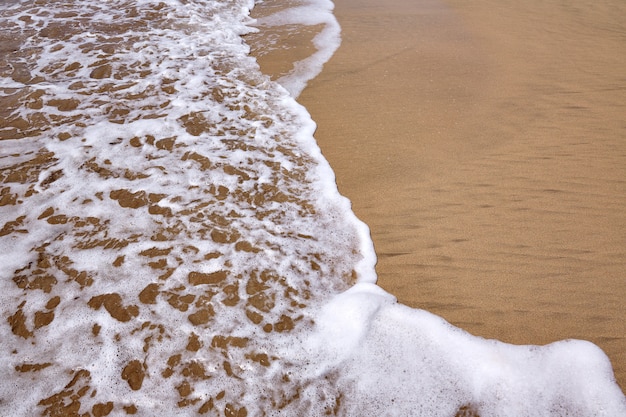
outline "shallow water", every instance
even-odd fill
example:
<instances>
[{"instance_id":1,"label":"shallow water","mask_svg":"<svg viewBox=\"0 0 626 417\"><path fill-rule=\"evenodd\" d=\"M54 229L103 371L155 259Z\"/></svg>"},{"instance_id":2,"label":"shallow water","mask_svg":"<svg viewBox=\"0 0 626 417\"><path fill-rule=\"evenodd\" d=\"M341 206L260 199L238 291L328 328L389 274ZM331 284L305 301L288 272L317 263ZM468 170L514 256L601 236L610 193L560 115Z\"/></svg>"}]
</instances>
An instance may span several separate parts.
<instances>
[{"instance_id":1,"label":"shallow water","mask_svg":"<svg viewBox=\"0 0 626 417\"><path fill-rule=\"evenodd\" d=\"M373 284L375 258L366 227L353 216L348 201L337 193L333 173L313 140L314 122L293 98L339 41L323 42L325 53L279 81L293 94L261 73L242 38L261 28L303 23L271 14L255 23L247 17L252 2L170 2L27 1L1 6L4 39L1 68L0 179L2 321L0 352L6 375L0 383L0 410L2 415L158 415L477 415L568 415L616 415L626 409L623 396L611 379L610 365L600 350L585 342L567 342L545 348L509 346L472 337L428 313L396 304L394 298ZM335 26L327 3L321 2L315 19L305 19L317 34Z\"/></svg>"},{"instance_id":2,"label":"shallow water","mask_svg":"<svg viewBox=\"0 0 626 417\"><path fill-rule=\"evenodd\" d=\"M272 408L275 398L298 385L284 382L289 368L274 350L279 336L311 327L312 312L331 294L345 289L355 278L364 233L335 188L331 172L312 139L313 122L285 90L260 73L240 36L250 31L245 11L252 3L217 3L87 2L22 3L2 10L4 33L20 33L2 61L2 218L3 360L8 366L0 402L13 415L26 415L36 404L43 413L103 409L152 411L225 409L254 410L242 397L253 393L260 378L279 389L264 393L256 408Z\"/></svg>"}]
</instances>

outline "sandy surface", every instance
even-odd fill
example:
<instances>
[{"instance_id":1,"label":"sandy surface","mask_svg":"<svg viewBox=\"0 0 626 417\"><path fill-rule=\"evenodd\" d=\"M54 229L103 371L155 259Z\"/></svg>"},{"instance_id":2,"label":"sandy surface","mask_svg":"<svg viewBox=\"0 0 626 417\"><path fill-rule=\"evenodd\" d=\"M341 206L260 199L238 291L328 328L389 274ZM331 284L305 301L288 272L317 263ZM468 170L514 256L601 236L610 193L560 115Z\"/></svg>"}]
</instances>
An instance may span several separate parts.
<instances>
[{"instance_id":1,"label":"sandy surface","mask_svg":"<svg viewBox=\"0 0 626 417\"><path fill-rule=\"evenodd\" d=\"M579 1L575 7L556 1L532 1L449 0L444 4L431 0L336 0L336 14L344 31L342 47L300 98L319 125L316 138L335 171L340 191L352 200L355 213L370 226L378 255L379 284L410 306L427 309L474 334L518 344L543 344L562 339L579 338L597 343L609 356L622 389L626 386L626 127L626 4L618 0Z\"/></svg>"}]
</instances>

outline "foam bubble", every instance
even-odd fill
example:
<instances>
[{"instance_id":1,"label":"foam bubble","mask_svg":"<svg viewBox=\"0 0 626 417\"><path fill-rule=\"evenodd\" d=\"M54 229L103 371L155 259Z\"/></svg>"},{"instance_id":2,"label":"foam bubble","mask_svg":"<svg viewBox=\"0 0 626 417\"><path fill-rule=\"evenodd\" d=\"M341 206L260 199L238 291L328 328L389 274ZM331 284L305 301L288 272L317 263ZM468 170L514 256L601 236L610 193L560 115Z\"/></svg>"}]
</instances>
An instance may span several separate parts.
<instances>
[{"instance_id":1,"label":"foam bubble","mask_svg":"<svg viewBox=\"0 0 626 417\"><path fill-rule=\"evenodd\" d=\"M392 297L370 287L358 284L328 304L317 329L320 340L332 340L339 349L331 349L335 354L326 356L325 368L338 367L342 372L339 385L350 399L343 412L347 415L400 415L433 416L473 415L488 416L624 416L626 400L614 381L609 360L599 348L589 342L570 340L543 346L516 346L475 337L422 310L416 310L394 303Z\"/></svg>"}]
</instances>

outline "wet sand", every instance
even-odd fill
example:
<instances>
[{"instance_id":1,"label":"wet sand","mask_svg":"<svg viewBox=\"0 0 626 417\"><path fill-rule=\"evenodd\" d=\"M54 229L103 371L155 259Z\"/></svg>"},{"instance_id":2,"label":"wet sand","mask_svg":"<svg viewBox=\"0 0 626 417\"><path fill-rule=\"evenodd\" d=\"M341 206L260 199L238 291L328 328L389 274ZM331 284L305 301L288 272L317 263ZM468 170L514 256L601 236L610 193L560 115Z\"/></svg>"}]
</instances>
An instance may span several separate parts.
<instances>
[{"instance_id":1,"label":"wet sand","mask_svg":"<svg viewBox=\"0 0 626 417\"><path fill-rule=\"evenodd\" d=\"M626 121L626 4L617 0L582 1L573 6L554 1L503 1L363 0L336 0L336 15L342 27L342 45L320 76L311 82L300 98L318 124L316 138L337 176L340 192L352 200L355 213L370 226L378 257L379 284L407 305L428 310L473 334L517 344L542 344L569 338L591 340L609 355L621 388L626 387Z\"/></svg>"}]
</instances>

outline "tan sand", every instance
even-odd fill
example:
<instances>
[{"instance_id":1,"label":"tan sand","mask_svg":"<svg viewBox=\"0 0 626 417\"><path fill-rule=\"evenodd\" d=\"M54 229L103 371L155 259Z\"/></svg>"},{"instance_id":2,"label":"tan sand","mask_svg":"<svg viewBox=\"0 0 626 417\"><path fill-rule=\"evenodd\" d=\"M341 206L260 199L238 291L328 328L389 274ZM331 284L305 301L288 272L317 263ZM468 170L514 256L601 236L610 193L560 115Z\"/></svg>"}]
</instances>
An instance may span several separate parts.
<instances>
[{"instance_id":1,"label":"tan sand","mask_svg":"<svg viewBox=\"0 0 626 417\"><path fill-rule=\"evenodd\" d=\"M562 339L579 338L595 342L610 356L619 385L626 388L626 72L626 3L620 0L580 0L575 6L556 1L450 0L445 4L432 0L336 0L336 14L342 27L343 42L338 52L300 98L318 124L317 140L336 173L340 191L352 200L355 213L370 226L378 255L379 284L406 304L428 310L474 334L518 344L543 344Z\"/></svg>"}]
</instances>

